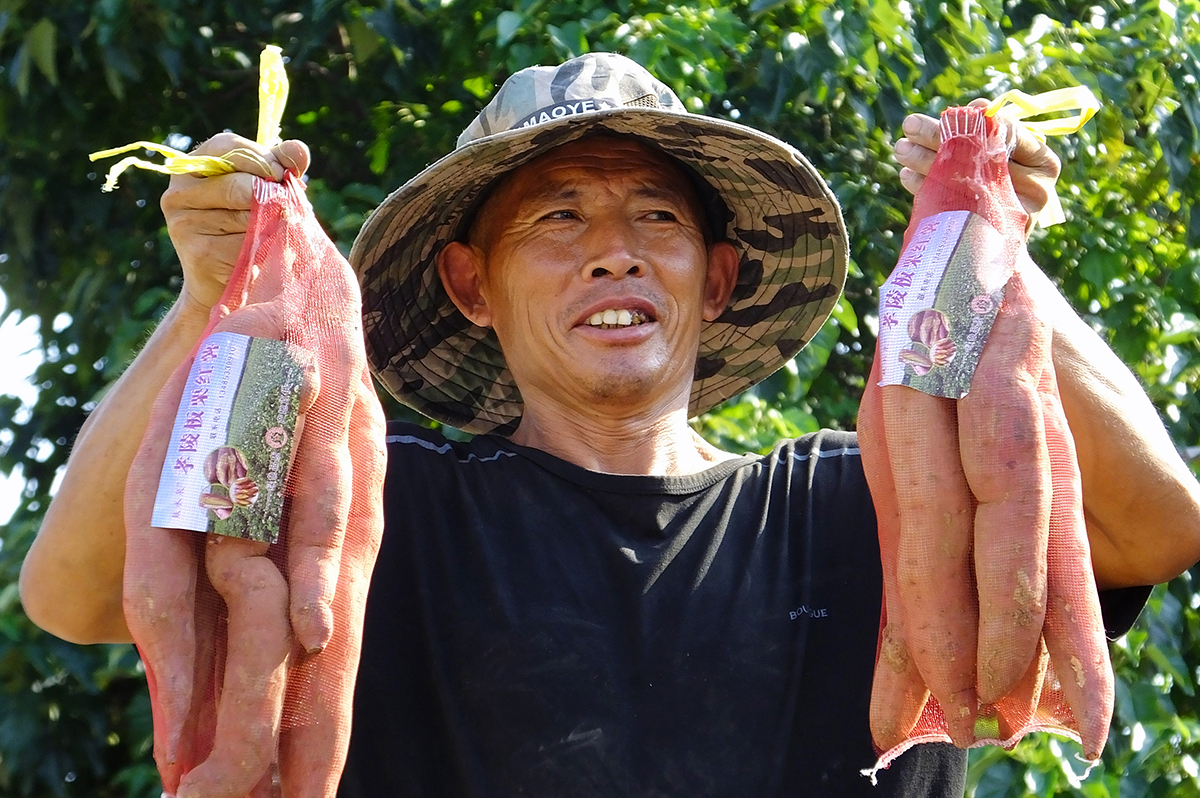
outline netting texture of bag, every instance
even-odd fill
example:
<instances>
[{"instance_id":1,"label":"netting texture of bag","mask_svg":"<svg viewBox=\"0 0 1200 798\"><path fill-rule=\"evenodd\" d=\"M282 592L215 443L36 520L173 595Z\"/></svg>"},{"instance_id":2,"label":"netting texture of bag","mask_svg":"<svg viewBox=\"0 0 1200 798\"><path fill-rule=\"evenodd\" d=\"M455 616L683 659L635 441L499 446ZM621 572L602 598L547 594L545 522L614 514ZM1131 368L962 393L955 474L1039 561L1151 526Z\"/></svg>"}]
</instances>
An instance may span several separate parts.
<instances>
[{"instance_id":1,"label":"netting texture of bag","mask_svg":"<svg viewBox=\"0 0 1200 798\"><path fill-rule=\"evenodd\" d=\"M290 172L280 184L257 179L246 240L221 302L213 312L197 352L210 334L228 332L288 342L300 355L304 367L294 459L287 473L281 538L275 543L151 526L151 514L171 432L196 352L177 368L157 398L127 482L125 500L126 548L124 603L126 619L145 667L153 708L154 754L166 793L181 798L240 798L244 796L333 796L345 760L366 593L382 532L382 485L385 467L383 414L366 368L358 285L351 268L317 223L299 180ZM237 459L213 459L205 465L223 480L239 467Z\"/></svg>"},{"instance_id":2,"label":"netting texture of bag","mask_svg":"<svg viewBox=\"0 0 1200 798\"><path fill-rule=\"evenodd\" d=\"M954 399L910 388L962 355L970 333L943 327L944 317L922 310L907 325L913 343L899 355L879 345L857 422L863 461L877 512L884 579L884 604L871 702L871 727L882 768L915 743L946 740L962 747L992 743L1012 747L1031 730L1057 731L1082 742L1084 755L1096 760L1105 741L1113 704L1113 683L1084 524L1079 473L1072 438L1060 403L1051 356L1051 332L1021 274L1032 266L1024 252L1025 215L1011 185L1005 125L972 107L948 109L942 116L942 144L915 202L900 261L921 224L939 213L969 211L999 233L986 248L965 239L958 246L986 250L959 252L985 285L1000 268L995 316L966 394ZM888 357L907 364L904 381L880 385ZM989 295L980 292L970 304L972 312L986 315Z\"/></svg>"}]
</instances>

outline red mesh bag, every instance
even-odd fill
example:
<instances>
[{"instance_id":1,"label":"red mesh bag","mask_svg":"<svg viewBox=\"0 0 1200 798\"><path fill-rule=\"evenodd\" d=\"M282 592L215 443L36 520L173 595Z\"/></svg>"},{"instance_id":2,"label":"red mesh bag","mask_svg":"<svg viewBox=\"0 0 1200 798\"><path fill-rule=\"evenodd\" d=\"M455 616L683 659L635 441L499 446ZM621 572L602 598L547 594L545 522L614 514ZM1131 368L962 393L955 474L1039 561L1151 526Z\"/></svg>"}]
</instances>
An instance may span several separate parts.
<instances>
[{"instance_id":1,"label":"red mesh bag","mask_svg":"<svg viewBox=\"0 0 1200 798\"><path fill-rule=\"evenodd\" d=\"M1058 731L1080 742L1088 759L1099 758L1113 709L1113 681L1085 530L1077 459L1058 395L1051 357L1051 332L1021 274L1032 265L1023 251L1026 218L1010 182L1005 125L976 107L948 109L941 119L942 144L915 202L900 259L880 294L880 340L858 419L860 448L877 515L884 580L884 602L871 702L871 728L882 768L915 743L946 740L962 747L992 743L1012 747L1030 730Z\"/></svg>"},{"instance_id":2,"label":"red mesh bag","mask_svg":"<svg viewBox=\"0 0 1200 798\"><path fill-rule=\"evenodd\" d=\"M358 285L349 265L319 227L298 178L289 172L280 184L257 179L246 240L226 291L193 355L178 367L159 395L128 478L125 497L126 557L124 580L124 612L147 673L154 719L154 754L166 793L183 798L239 798L246 795L333 796L345 761L367 588L382 533L382 485L385 467L383 415L365 365ZM275 462L282 487L281 535L277 544L153 525L160 474L185 460L169 449L182 404L201 396L193 367L219 332L286 342L302 370L291 465ZM253 461L224 445L190 467L202 468L215 490L201 497L201 505L223 520L254 502L271 483L253 475ZM250 374L251 382L271 387L281 380L275 373ZM278 445L287 434L274 428L268 432L268 447Z\"/></svg>"}]
</instances>

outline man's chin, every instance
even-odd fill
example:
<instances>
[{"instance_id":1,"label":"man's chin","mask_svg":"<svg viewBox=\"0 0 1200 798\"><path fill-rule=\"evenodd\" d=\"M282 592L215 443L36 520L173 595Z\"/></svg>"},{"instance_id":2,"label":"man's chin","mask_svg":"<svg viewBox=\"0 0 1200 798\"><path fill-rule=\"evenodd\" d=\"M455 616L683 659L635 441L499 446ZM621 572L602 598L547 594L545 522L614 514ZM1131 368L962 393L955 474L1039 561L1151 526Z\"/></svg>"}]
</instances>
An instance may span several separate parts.
<instances>
[{"instance_id":1,"label":"man's chin","mask_svg":"<svg viewBox=\"0 0 1200 798\"><path fill-rule=\"evenodd\" d=\"M586 374L575 376L575 391L584 394L594 405L625 409L644 407L648 409L668 404L678 396L688 397L690 389L690 380L687 386L672 390L667 387L674 375L667 376L661 372L640 372L619 371L599 374Z\"/></svg>"},{"instance_id":2,"label":"man's chin","mask_svg":"<svg viewBox=\"0 0 1200 798\"><path fill-rule=\"evenodd\" d=\"M693 370L679 366L687 360L687 356L672 357L665 352L617 353L609 352L597 358L593 353L585 350L571 353L574 359L564 355L557 360L557 369L545 363L538 369L542 374L513 372L526 403L542 401L556 406L608 410L621 416L674 410L681 402L685 407L691 392Z\"/></svg>"}]
</instances>

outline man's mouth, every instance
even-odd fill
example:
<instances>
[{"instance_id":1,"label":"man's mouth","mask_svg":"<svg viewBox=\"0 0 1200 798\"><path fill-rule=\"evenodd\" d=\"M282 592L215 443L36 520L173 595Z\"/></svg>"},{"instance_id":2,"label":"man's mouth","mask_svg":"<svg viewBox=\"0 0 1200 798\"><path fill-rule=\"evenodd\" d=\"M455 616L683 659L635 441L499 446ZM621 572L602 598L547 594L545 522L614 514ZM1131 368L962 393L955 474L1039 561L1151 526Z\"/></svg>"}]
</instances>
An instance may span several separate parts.
<instances>
[{"instance_id":1,"label":"man's mouth","mask_svg":"<svg viewBox=\"0 0 1200 798\"><path fill-rule=\"evenodd\" d=\"M634 309L608 309L592 314L585 323L589 326L601 329L613 329L639 325L652 320L650 316L640 310Z\"/></svg>"}]
</instances>

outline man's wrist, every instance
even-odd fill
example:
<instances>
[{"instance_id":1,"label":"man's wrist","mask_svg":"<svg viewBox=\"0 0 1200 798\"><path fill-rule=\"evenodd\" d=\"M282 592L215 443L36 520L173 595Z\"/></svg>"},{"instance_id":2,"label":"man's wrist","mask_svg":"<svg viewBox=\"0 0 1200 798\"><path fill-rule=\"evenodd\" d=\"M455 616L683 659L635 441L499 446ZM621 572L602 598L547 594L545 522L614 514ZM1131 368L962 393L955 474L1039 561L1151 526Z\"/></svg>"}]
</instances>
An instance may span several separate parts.
<instances>
[{"instance_id":1,"label":"man's wrist","mask_svg":"<svg viewBox=\"0 0 1200 798\"><path fill-rule=\"evenodd\" d=\"M195 329L197 333L207 326L212 312L213 306L198 299L185 283L176 301L163 321L164 325L168 323L188 331Z\"/></svg>"}]
</instances>

